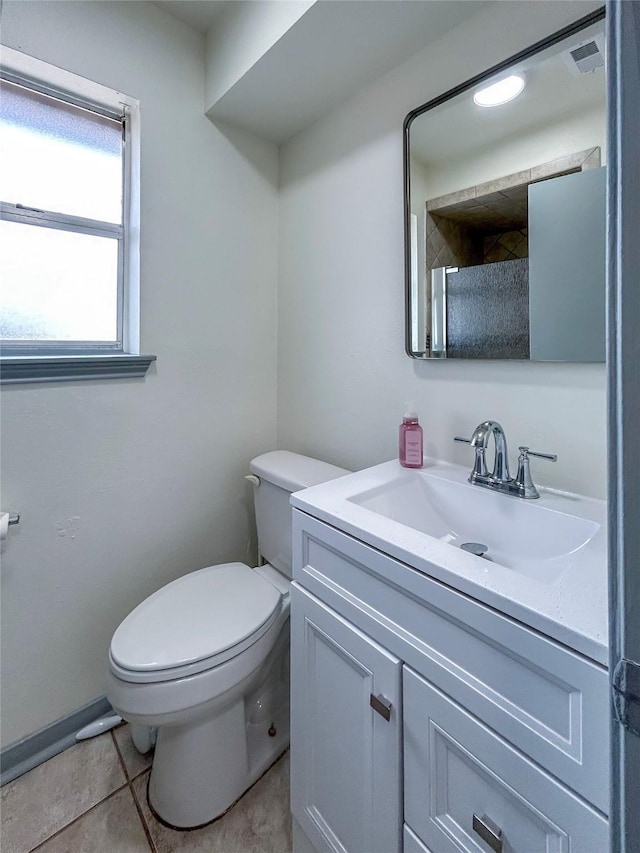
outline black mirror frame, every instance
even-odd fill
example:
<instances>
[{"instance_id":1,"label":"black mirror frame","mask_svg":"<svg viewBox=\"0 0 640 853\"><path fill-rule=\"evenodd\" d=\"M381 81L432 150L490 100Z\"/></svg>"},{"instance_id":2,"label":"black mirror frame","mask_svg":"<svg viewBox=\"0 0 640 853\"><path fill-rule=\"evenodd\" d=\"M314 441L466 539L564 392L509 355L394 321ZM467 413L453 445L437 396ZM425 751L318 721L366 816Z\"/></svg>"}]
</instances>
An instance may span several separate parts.
<instances>
[{"instance_id":1,"label":"black mirror frame","mask_svg":"<svg viewBox=\"0 0 640 853\"><path fill-rule=\"evenodd\" d=\"M487 79L579 32L587 27L605 19L607 10L604 6L598 9L514 55L409 112L403 121L404 239L405 283L405 352L410 358L423 360L446 361L446 359L425 359L422 355L414 353L411 349L411 290L410 199L409 140L410 127L415 118L464 92L476 87Z\"/></svg>"}]
</instances>

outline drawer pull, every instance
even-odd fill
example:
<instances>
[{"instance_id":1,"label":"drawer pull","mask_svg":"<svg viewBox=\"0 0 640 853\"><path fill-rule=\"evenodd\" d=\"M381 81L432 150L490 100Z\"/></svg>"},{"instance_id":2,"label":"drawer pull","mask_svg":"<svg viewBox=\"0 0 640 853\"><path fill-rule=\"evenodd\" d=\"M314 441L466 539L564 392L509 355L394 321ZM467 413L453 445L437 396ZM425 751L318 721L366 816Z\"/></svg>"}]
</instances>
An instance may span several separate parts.
<instances>
[{"instance_id":1,"label":"drawer pull","mask_svg":"<svg viewBox=\"0 0 640 853\"><path fill-rule=\"evenodd\" d=\"M371 693L370 698L370 706L387 721L390 721L392 704L382 694L375 696Z\"/></svg>"},{"instance_id":2,"label":"drawer pull","mask_svg":"<svg viewBox=\"0 0 640 853\"><path fill-rule=\"evenodd\" d=\"M503 847L503 843L502 830L485 815L480 818L474 814L473 817L473 829L495 853L502 853Z\"/></svg>"}]
</instances>

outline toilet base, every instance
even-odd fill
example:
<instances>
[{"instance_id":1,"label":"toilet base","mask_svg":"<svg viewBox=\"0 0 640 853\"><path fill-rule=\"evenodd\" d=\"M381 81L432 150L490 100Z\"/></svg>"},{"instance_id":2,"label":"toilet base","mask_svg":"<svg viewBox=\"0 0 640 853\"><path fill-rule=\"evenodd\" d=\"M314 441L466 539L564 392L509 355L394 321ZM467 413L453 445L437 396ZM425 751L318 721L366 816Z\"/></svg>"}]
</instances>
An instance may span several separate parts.
<instances>
[{"instance_id":1,"label":"toilet base","mask_svg":"<svg viewBox=\"0 0 640 853\"><path fill-rule=\"evenodd\" d=\"M191 829L208 824L225 813L264 773L289 746L288 704L277 711L274 720L256 727L256 731L247 732L244 701L240 700L210 719L195 725L160 727L148 788L148 801L152 810L162 823L177 829ZM248 754L248 745L254 755Z\"/></svg>"},{"instance_id":2,"label":"toilet base","mask_svg":"<svg viewBox=\"0 0 640 853\"><path fill-rule=\"evenodd\" d=\"M220 712L211 719L183 726L160 727L149 784L148 794L150 806L166 823L179 828L195 827L207 823L225 811L242 794L248 769L243 702L237 701L225 710Z\"/></svg>"},{"instance_id":3,"label":"toilet base","mask_svg":"<svg viewBox=\"0 0 640 853\"><path fill-rule=\"evenodd\" d=\"M146 793L148 806L155 819L161 824L169 829L176 831L192 831L204 828L210 826L225 817L260 780L285 756L289 749L289 744L286 749L275 757L273 761L264 770L243 792L227 809L226 811L204 824L198 826L186 827L180 827L170 824L165 820L156 812L151 803L149 797L149 779L147 780Z\"/></svg>"},{"instance_id":4,"label":"toilet base","mask_svg":"<svg viewBox=\"0 0 640 853\"><path fill-rule=\"evenodd\" d=\"M148 788L148 804L163 823L178 829L189 829L208 824L226 812L264 773L289 746L289 625L287 620L278 633L278 639L263 665L225 693L186 713L169 717L170 722L163 726L158 718L157 740ZM135 721L150 723L151 719L142 717Z\"/></svg>"}]
</instances>

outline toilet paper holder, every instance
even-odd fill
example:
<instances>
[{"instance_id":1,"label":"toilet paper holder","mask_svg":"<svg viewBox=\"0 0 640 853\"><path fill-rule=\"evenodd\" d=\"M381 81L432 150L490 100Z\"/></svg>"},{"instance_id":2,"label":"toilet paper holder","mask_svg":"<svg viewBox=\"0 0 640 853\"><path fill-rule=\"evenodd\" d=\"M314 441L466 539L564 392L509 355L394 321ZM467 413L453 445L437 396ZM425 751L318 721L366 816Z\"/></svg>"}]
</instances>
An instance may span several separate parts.
<instances>
[{"instance_id":1,"label":"toilet paper holder","mask_svg":"<svg viewBox=\"0 0 640 853\"><path fill-rule=\"evenodd\" d=\"M21 514L14 512L0 512L0 541L4 542L8 537L9 530L10 526L16 525L20 523Z\"/></svg>"},{"instance_id":2,"label":"toilet paper holder","mask_svg":"<svg viewBox=\"0 0 640 853\"><path fill-rule=\"evenodd\" d=\"M9 528L16 524L20 524L20 512L0 512L0 542L4 542L9 536Z\"/></svg>"}]
</instances>

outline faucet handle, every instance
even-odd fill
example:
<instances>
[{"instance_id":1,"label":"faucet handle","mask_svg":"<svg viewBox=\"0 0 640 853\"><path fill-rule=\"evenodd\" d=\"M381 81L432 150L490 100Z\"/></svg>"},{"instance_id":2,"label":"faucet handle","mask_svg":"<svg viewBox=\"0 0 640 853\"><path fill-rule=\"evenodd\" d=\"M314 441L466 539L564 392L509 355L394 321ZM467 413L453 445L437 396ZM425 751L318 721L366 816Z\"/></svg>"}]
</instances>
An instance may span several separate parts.
<instances>
[{"instance_id":1,"label":"faucet handle","mask_svg":"<svg viewBox=\"0 0 640 853\"><path fill-rule=\"evenodd\" d=\"M488 478L488 471L486 463L486 447L474 446L475 456L473 469L469 478L470 482L475 482L477 478ZM472 445L472 439L468 439L460 436L455 436L454 441Z\"/></svg>"},{"instance_id":2,"label":"faucet handle","mask_svg":"<svg viewBox=\"0 0 640 853\"><path fill-rule=\"evenodd\" d=\"M518 471L514 483L517 492L520 497L532 499L538 498L539 494L535 486L531 477L529 461L529 457L532 456L555 462L557 459L557 454L549 454L532 451L526 446L519 446L520 455L518 461Z\"/></svg>"},{"instance_id":3,"label":"faucet handle","mask_svg":"<svg viewBox=\"0 0 640 853\"><path fill-rule=\"evenodd\" d=\"M557 462L557 454L551 454L543 453L531 450L528 446L520 446L519 449L520 453L525 456L532 456L545 459L553 462Z\"/></svg>"}]
</instances>

